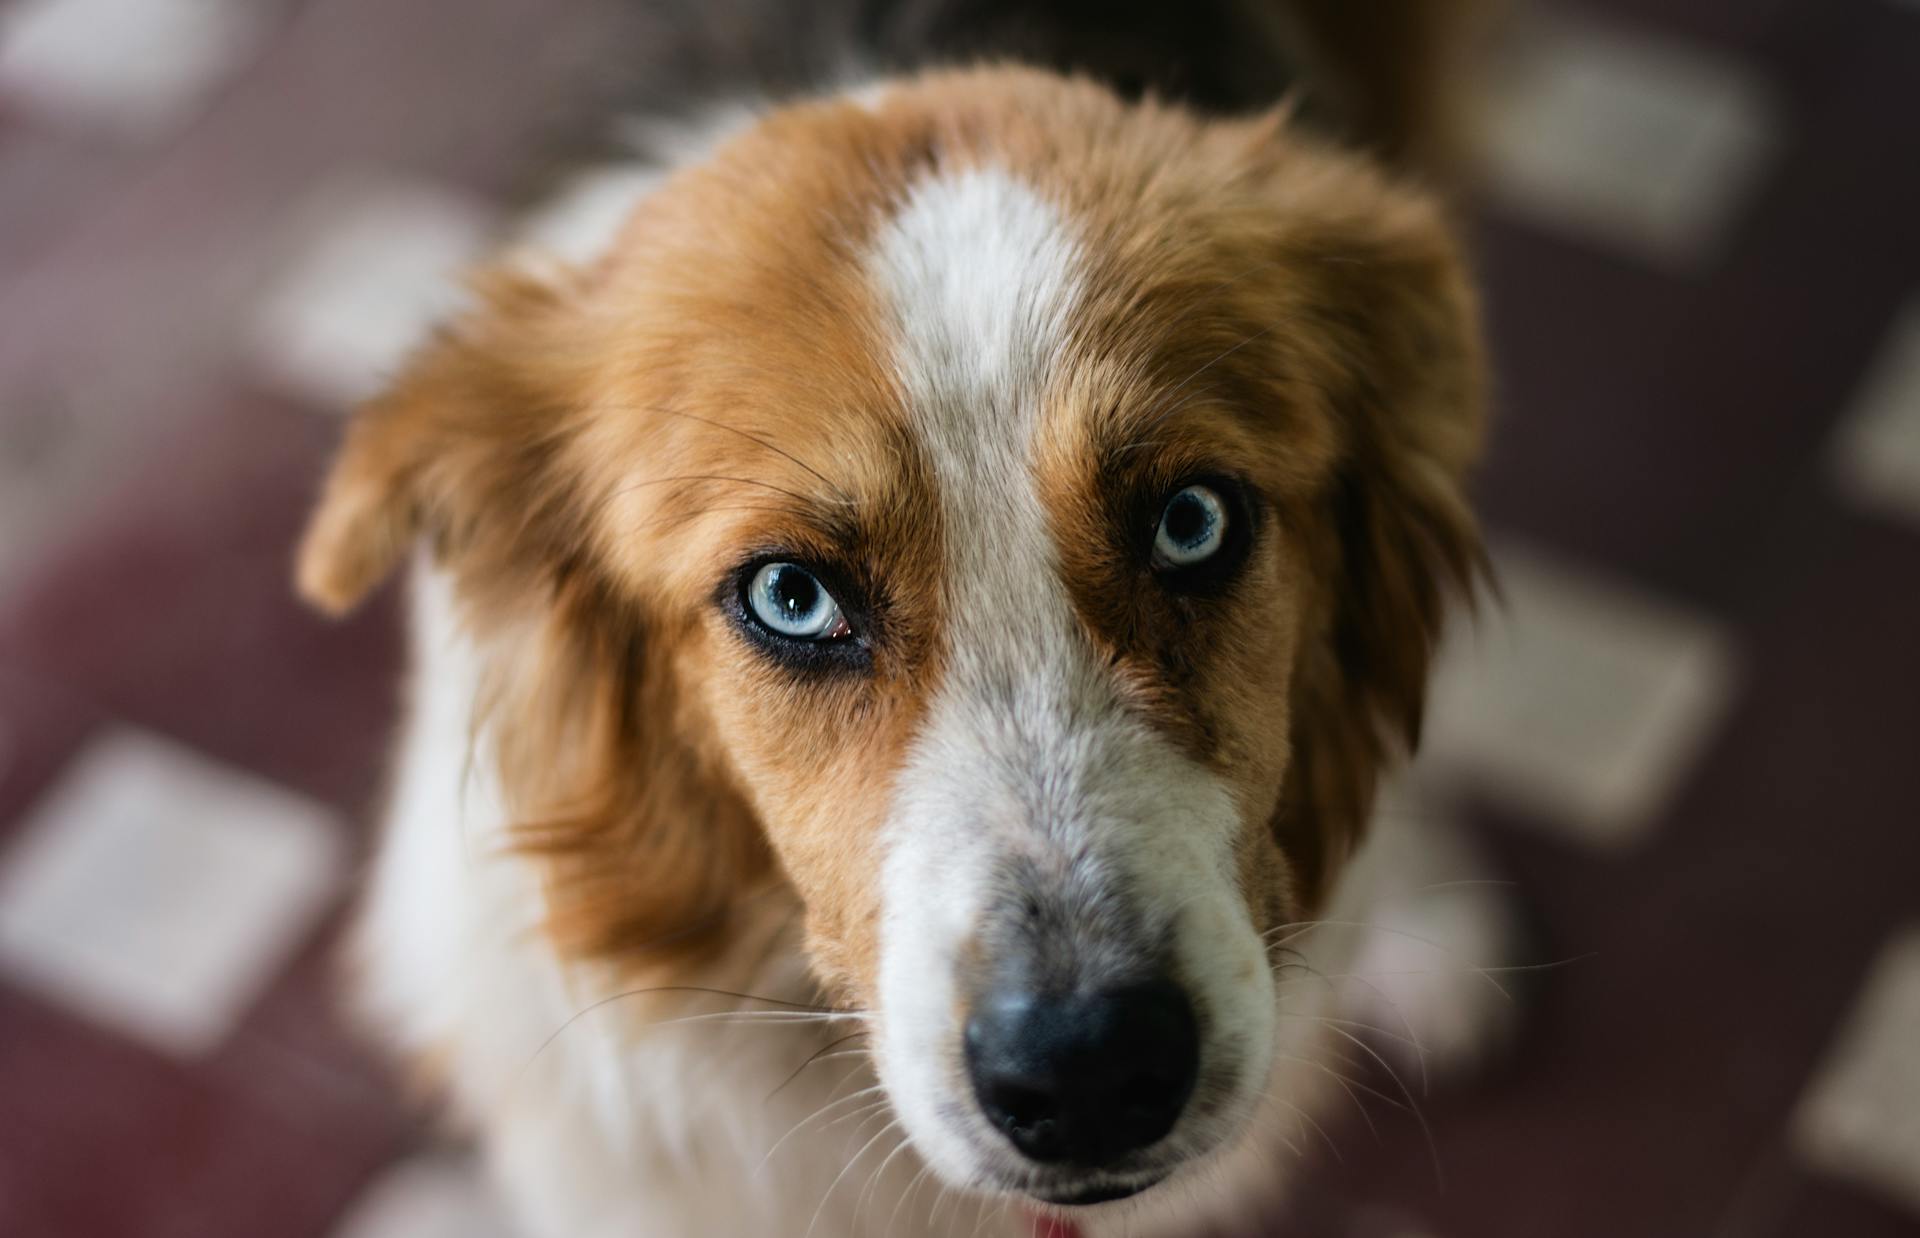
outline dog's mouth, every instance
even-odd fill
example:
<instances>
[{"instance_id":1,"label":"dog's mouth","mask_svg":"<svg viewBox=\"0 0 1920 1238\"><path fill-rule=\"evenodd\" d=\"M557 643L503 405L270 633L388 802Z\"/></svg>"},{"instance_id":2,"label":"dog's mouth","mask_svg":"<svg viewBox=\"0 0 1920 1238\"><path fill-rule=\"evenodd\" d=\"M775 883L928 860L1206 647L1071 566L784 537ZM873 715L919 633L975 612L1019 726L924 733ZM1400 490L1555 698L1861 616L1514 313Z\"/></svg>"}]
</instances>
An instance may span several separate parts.
<instances>
[{"instance_id":1,"label":"dog's mouth","mask_svg":"<svg viewBox=\"0 0 1920 1238\"><path fill-rule=\"evenodd\" d=\"M1051 1221L1068 1225L1064 1232L1073 1233L1072 1222L1084 1219L1086 1209L1136 1198L1153 1190L1174 1174L1164 1167L1130 1172L1106 1172L1062 1173L1042 1178L1028 1177L986 1188L989 1192L1009 1196L1038 1223Z\"/></svg>"},{"instance_id":2,"label":"dog's mouth","mask_svg":"<svg viewBox=\"0 0 1920 1238\"><path fill-rule=\"evenodd\" d=\"M1029 1191L1030 1196L1037 1202L1050 1208L1080 1208L1127 1199L1139 1195L1164 1181L1164 1174L1130 1182L1104 1182L1084 1185Z\"/></svg>"}]
</instances>

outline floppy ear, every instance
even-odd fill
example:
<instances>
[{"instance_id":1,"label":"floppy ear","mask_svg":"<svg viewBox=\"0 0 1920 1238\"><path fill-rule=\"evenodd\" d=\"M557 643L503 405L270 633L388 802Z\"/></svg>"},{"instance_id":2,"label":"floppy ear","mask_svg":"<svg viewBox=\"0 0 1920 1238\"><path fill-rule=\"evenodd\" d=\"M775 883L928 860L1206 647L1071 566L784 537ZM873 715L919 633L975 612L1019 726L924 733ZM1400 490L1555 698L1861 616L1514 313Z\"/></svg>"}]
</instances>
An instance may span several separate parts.
<instances>
[{"instance_id":1,"label":"floppy ear","mask_svg":"<svg viewBox=\"0 0 1920 1238\"><path fill-rule=\"evenodd\" d=\"M571 572L561 580L545 613L504 668L486 712L522 850L544 860L548 936L564 955L649 967L705 956L722 944L748 896L768 885L775 868L762 829L728 773L723 752L699 710L689 707L671 658L687 634L651 622L607 594L590 572Z\"/></svg>"},{"instance_id":2,"label":"floppy ear","mask_svg":"<svg viewBox=\"0 0 1920 1238\"><path fill-rule=\"evenodd\" d=\"M389 390L355 412L296 555L296 586L303 599L329 615L350 611L422 538L443 547L451 542L472 543L490 522L511 548L564 533L566 514L554 509L555 490L541 483L555 448L567 431L567 373L541 358L538 342L548 337L568 307L564 287L504 272L477 277L478 308L418 350Z\"/></svg>"},{"instance_id":3,"label":"floppy ear","mask_svg":"<svg viewBox=\"0 0 1920 1238\"><path fill-rule=\"evenodd\" d=\"M1465 488L1484 434L1484 365L1477 307L1447 219L1436 203L1362 176L1329 193L1289 235L1288 271L1304 273L1307 327L1318 356L1320 386L1340 444L1337 463L1317 499L1309 536L1316 597L1310 607L1293 694L1293 767L1277 824L1291 852L1306 855L1322 879L1363 834L1378 779L1389 762L1418 745L1430 665L1451 591L1469 595L1485 568L1484 552Z\"/></svg>"},{"instance_id":4,"label":"floppy ear","mask_svg":"<svg viewBox=\"0 0 1920 1238\"><path fill-rule=\"evenodd\" d=\"M765 844L697 710L687 707L671 656L686 637L613 584L591 550L590 496L572 444L586 432L593 353L577 302L563 284L497 273L479 281L480 307L422 348L389 391L356 414L298 554L298 587L313 604L334 613L349 609L422 543L453 588L458 621L485 653L473 735L491 748L518 847L540 859L547 892L547 932L564 952L654 964L714 945L742 891L772 868Z\"/></svg>"}]
</instances>

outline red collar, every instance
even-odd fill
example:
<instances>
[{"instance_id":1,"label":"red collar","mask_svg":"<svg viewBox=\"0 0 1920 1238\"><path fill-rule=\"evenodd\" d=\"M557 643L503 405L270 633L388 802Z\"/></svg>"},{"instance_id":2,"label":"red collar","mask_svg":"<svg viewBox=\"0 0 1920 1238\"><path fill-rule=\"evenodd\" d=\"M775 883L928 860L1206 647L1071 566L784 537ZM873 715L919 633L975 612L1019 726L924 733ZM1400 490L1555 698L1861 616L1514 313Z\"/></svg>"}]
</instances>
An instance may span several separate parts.
<instances>
[{"instance_id":1,"label":"red collar","mask_svg":"<svg viewBox=\"0 0 1920 1238\"><path fill-rule=\"evenodd\" d=\"M1078 1226L1070 1221L1040 1216L1033 1216L1032 1238L1081 1238L1081 1232Z\"/></svg>"}]
</instances>

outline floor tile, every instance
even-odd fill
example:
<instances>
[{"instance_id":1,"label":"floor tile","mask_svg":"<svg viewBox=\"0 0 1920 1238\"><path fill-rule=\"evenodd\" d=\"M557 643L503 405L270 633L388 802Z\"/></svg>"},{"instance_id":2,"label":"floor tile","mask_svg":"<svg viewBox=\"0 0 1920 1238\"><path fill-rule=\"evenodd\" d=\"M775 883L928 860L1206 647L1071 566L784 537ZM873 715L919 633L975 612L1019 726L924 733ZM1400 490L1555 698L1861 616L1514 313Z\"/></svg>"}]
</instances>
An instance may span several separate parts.
<instances>
[{"instance_id":1,"label":"floor tile","mask_svg":"<svg viewBox=\"0 0 1920 1238\"><path fill-rule=\"evenodd\" d=\"M370 179L324 189L310 206L263 301L253 342L256 362L262 372L305 399L342 410L374 394L436 321L466 303L457 276L479 253L493 223L490 211L478 201L438 185Z\"/></svg>"},{"instance_id":2,"label":"floor tile","mask_svg":"<svg viewBox=\"0 0 1920 1238\"><path fill-rule=\"evenodd\" d=\"M138 430L129 433L121 418L81 407L48 388L31 388L8 393L12 398L0 425L0 596L22 581L70 525L97 504L101 490L119 484L140 461L131 440L139 438Z\"/></svg>"},{"instance_id":3,"label":"floor tile","mask_svg":"<svg viewBox=\"0 0 1920 1238\"><path fill-rule=\"evenodd\" d=\"M1793 1126L1796 1145L1808 1162L1827 1173L1871 1188L1904 1203L1920 1218L1920 928L1918 924L1890 940L1867 978L1857 1004L1800 1104Z\"/></svg>"},{"instance_id":4,"label":"floor tile","mask_svg":"<svg viewBox=\"0 0 1920 1238\"><path fill-rule=\"evenodd\" d=\"M21 99L54 121L102 127L137 136L155 136L171 129L191 115L213 88L237 67L262 34L264 5L248 0L27 0L0 19L0 93Z\"/></svg>"},{"instance_id":5,"label":"floor tile","mask_svg":"<svg viewBox=\"0 0 1920 1238\"><path fill-rule=\"evenodd\" d=\"M1855 395L1833 445L1832 462L1835 479L1849 502L1920 524L1920 299L1914 300L1891 328L1878 356Z\"/></svg>"},{"instance_id":6,"label":"floor tile","mask_svg":"<svg viewBox=\"0 0 1920 1238\"><path fill-rule=\"evenodd\" d=\"M445 1154L427 1154L397 1165L375 1180L334 1231L331 1238L512 1238L512 1232L502 1219L499 1206L473 1162Z\"/></svg>"},{"instance_id":7,"label":"floor tile","mask_svg":"<svg viewBox=\"0 0 1920 1238\"><path fill-rule=\"evenodd\" d=\"M291 586L292 553L339 429L306 407L244 389L213 401L194 422L150 451L168 467L142 469L62 525L58 551L0 595L0 657L65 688L104 712L181 740L199 751L316 798L360 822L376 791L399 680L390 590L345 623L322 619L298 603Z\"/></svg>"},{"instance_id":8,"label":"floor tile","mask_svg":"<svg viewBox=\"0 0 1920 1238\"><path fill-rule=\"evenodd\" d=\"M100 723L99 715L72 695L19 666L0 664L0 849L24 822L29 808L38 799Z\"/></svg>"},{"instance_id":9,"label":"floor tile","mask_svg":"<svg viewBox=\"0 0 1920 1238\"><path fill-rule=\"evenodd\" d=\"M1790 1180L1790 1198L1767 1223L1754 1226L1747 1232L1730 1233L1724 1238L1913 1238L1920 1233L1920 1222L1883 1196L1825 1176L1803 1174Z\"/></svg>"},{"instance_id":10,"label":"floor tile","mask_svg":"<svg viewBox=\"0 0 1920 1238\"><path fill-rule=\"evenodd\" d=\"M1766 87L1748 68L1709 52L1668 42L1649 32L1565 15L1526 22L1485 100L1491 189L1498 199L1539 226L1571 232L1660 264L1687 266L1711 259L1777 140L1779 121Z\"/></svg>"},{"instance_id":11,"label":"floor tile","mask_svg":"<svg viewBox=\"0 0 1920 1238\"><path fill-rule=\"evenodd\" d=\"M94 738L32 812L0 868L0 960L14 979L148 1043L185 1057L215 1049L302 939L338 887L341 838L325 811L298 796L221 766L155 736L122 728Z\"/></svg>"},{"instance_id":12,"label":"floor tile","mask_svg":"<svg viewBox=\"0 0 1920 1238\"><path fill-rule=\"evenodd\" d=\"M258 1057L230 1063L224 1050L213 1063L172 1060L0 982L0 1179L0 1233L32 1238L322 1238L368 1176L402 1150L414 1136L386 1107L368 1104L328 1076Z\"/></svg>"},{"instance_id":13,"label":"floor tile","mask_svg":"<svg viewBox=\"0 0 1920 1238\"><path fill-rule=\"evenodd\" d=\"M658 168L639 163L629 166L613 166L584 174L563 185L552 198L542 203L516 231L513 240L517 252L525 254L535 269L542 258L555 258L567 263L585 265L606 251L639 201L658 187L665 175Z\"/></svg>"},{"instance_id":14,"label":"floor tile","mask_svg":"<svg viewBox=\"0 0 1920 1238\"><path fill-rule=\"evenodd\" d=\"M112 204L112 191L138 163L120 151L71 141L71 136L37 120L8 124L0 119L0 283L17 278L20 271L36 262L68 231Z\"/></svg>"},{"instance_id":15,"label":"floor tile","mask_svg":"<svg viewBox=\"0 0 1920 1238\"><path fill-rule=\"evenodd\" d=\"M1458 623L1442 652L1419 767L1422 776L1446 782L1462 779L1593 846L1633 844L1651 823L1709 736L1735 685L1732 641L1718 626L1696 614L1514 543L1495 554L1504 603L1489 602L1477 623Z\"/></svg>"}]
</instances>

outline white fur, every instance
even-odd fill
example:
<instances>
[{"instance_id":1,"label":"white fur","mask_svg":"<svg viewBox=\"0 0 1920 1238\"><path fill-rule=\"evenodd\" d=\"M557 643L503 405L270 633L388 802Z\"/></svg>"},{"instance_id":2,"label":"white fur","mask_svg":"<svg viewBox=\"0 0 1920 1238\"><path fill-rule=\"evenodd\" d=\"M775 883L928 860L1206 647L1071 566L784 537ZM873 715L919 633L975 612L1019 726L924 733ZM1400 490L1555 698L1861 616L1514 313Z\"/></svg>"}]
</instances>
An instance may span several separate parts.
<instances>
[{"instance_id":1,"label":"white fur","mask_svg":"<svg viewBox=\"0 0 1920 1238\"><path fill-rule=\"evenodd\" d=\"M899 1149L882 1107L824 1106L874 1084L862 1059L828 1060L788 1079L809 1054L855 1025L778 1013L715 1018L739 1005L700 997L622 1003L619 983L593 968L562 965L537 930L546 905L532 863L507 847L505 810L484 731L474 732L475 706L493 663L514 656L511 633L477 641L461 619L448 578L424 561L415 568L412 616L414 687L384 839L358 930L362 1006L389 1039L444 1071L456 1114L474 1128L524 1232L537 1238L690 1238L731 1234L829 1238L925 1231L934 1206L955 1232L993 1234L976 1206L945 1200L935 1186L905 1195L921 1163ZM819 1000L795 940L771 950L790 920L782 904L751 929L736 953L754 964L720 963L713 983L801 1004Z\"/></svg>"},{"instance_id":2,"label":"white fur","mask_svg":"<svg viewBox=\"0 0 1920 1238\"><path fill-rule=\"evenodd\" d=\"M1034 475L1033 450L1054 380L1067 356L1083 258L1070 224L1033 189L994 169L947 174L916 186L875 245L870 265L892 316L896 357L913 427L932 465L943 522L947 670L900 782L887 829L878 1047L882 1077L914 1140L942 1173L955 1183L999 1185L1022 1167L977 1112L959 1120L940 1103L968 1090L958 1057L956 954L978 925L995 863L1017 855L1096 887L1127 888L1146 917L1173 925L1178 971L1212 1015L1202 1063L1225 1042L1244 1044L1236 1105L1182 1123L1168 1145L1208 1150L1254 1101L1274 1033L1271 979L1238 893L1232 850L1240 819L1227 787L1126 713L1072 611Z\"/></svg>"}]
</instances>

